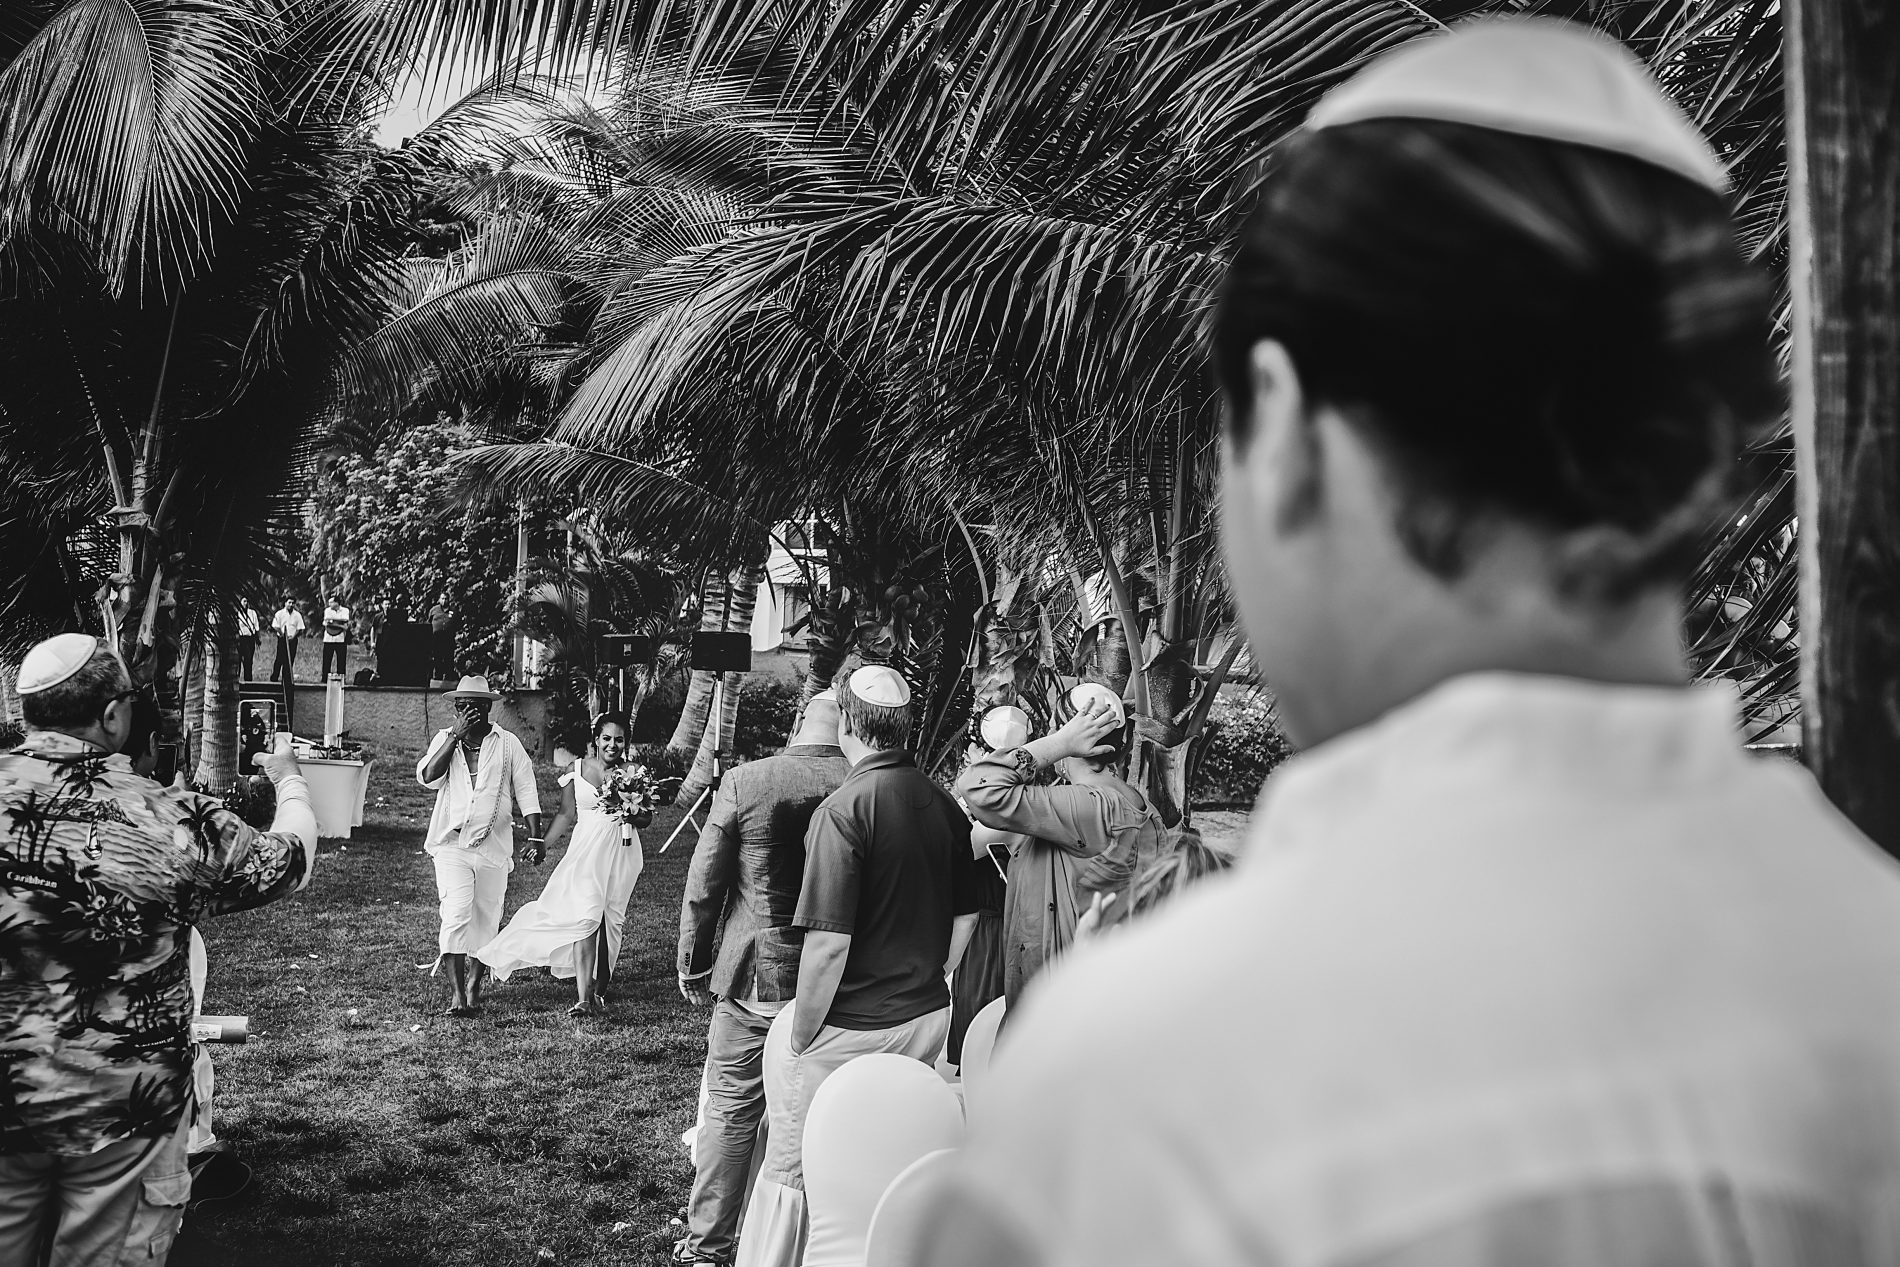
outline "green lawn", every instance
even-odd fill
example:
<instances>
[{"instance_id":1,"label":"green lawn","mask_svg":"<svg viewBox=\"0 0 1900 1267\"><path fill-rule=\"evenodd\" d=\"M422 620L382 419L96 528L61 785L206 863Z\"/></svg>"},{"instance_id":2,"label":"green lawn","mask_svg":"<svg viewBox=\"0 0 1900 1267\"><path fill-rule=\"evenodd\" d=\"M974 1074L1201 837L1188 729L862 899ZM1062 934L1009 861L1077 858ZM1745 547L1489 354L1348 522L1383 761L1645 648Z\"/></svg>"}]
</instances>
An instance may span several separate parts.
<instances>
[{"instance_id":1,"label":"green lawn","mask_svg":"<svg viewBox=\"0 0 1900 1267\"><path fill-rule=\"evenodd\" d=\"M520 975L491 993L486 1017L464 1022L439 1016L447 985L429 976L437 928L432 870L419 849L432 798L411 779L414 754L390 754L373 773L366 823L349 842L325 840L310 889L284 903L204 925L211 960L205 1011L250 1015L254 1037L248 1045L216 1047L215 1129L257 1172L248 1193L192 1211L170 1261L178 1267L251 1264L631 1264L663 1261L678 1230L668 1225L690 1191L691 1170L678 1136L693 1120L706 1017L678 998L673 967L679 902L691 850L691 829L663 857L656 850L681 815L668 809L645 834L648 858L631 906L608 1019L577 1022L566 1016L572 988L542 974ZM518 867L511 880L508 912L534 897L559 855L537 868ZM544 803L558 805L551 770L542 776Z\"/></svg>"}]
</instances>

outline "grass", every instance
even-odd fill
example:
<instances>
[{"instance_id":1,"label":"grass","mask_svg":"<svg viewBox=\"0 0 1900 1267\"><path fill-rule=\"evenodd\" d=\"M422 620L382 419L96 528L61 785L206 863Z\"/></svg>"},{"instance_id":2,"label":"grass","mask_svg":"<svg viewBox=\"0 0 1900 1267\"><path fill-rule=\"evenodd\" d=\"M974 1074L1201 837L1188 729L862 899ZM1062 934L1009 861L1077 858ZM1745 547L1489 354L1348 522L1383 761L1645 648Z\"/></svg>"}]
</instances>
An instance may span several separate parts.
<instances>
[{"instance_id":1,"label":"grass","mask_svg":"<svg viewBox=\"0 0 1900 1267\"><path fill-rule=\"evenodd\" d=\"M682 815L664 810L646 833L647 862L631 903L609 1018L577 1022L566 1015L572 985L535 972L493 990L485 1017L467 1022L440 1017L447 985L429 975L437 929L433 873L420 847L433 796L412 782L413 754L388 754L373 772L365 823L350 841L323 841L316 875L306 892L260 911L206 921L210 966L205 1011L250 1015L252 1042L215 1049L214 1129L257 1173L245 1194L192 1211L170 1260L177 1267L440 1264L518 1265L658 1263L680 1231L668 1223L688 1198L692 1173L678 1136L693 1120L707 1017L677 996L674 963L679 903L691 851L691 829L663 856L657 849ZM510 882L507 913L536 896L559 854L537 868L518 867ZM544 804L558 806L552 771L542 772Z\"/></svg>"}]
</instances>

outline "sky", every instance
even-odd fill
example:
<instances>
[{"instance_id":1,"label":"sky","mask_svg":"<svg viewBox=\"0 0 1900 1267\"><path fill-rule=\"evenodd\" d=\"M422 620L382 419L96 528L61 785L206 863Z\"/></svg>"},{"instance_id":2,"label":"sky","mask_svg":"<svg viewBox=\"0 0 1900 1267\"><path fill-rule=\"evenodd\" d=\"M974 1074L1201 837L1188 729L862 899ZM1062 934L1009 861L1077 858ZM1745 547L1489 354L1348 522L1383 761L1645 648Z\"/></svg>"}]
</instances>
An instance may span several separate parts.
<instances>
[{"instance_id":1,"label":"sky","mask_svg":"<svg viewBox=\"0 0 1900 1267\"><path fill-rule=\"evenodd\" d=\"M418 71L402 88L373 136L377 143L392 148L419 132L444 109L472 89L481 77L479 68L471 64L465 64L436 79L432 74Z\"/></svg>"}]
</instances>

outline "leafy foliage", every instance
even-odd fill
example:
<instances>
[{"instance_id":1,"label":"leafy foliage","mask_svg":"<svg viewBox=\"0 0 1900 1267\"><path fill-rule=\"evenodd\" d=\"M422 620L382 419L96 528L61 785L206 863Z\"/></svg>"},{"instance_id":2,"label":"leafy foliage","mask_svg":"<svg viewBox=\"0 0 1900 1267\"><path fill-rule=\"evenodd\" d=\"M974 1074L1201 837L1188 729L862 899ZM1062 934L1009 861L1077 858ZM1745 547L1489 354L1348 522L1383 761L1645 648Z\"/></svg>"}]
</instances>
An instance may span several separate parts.
<instances>
[{"instance_id":1,"label":"leafy foliage","mask_svg":"<svg viewBox=\"0 0 1900 1267\"><path fill-rule=\"evenodd\" d=\"M468 441L457 424L436 423L406 432L368 455L340 455L317 481L312 516L311 565L329 589L353 607L370 605L407 611L412 619L422 619L442 597L457 618L456 661L469 672L499 673L508 663L507 638L516 567L516 521L512 511L465 499L454 469L453 452Z\"/></svg>"},{"instance_id":2,"label":"leafy foliage","mask_svg":"<svg viewBox=\"0 0 1900 1267\"><path fill-rule=\"evenodd\" d=\"M1207 804L1251 804L1268 774L1295 751L1281 729L1269 695L1260 689L1224 693L1211 710L1190 785L1195 801Z\"/></svg>"},{"instance_id":3,"label":"leafy foliage","mask_svg":"<svg viewBox=\"0 0 1900 1267\"><path fill-rule=\"evenodd\" d=\"M446 290L431 316L438 358L509 329L530 364L560 366L547 440L475 453L470 468L501 487L569 487L605 513L673 534L687 550L729 554L755 525L816 510L852 541L866 524L897 525L925 545L967 550L979 592L1006 570L1040 571L1054 558L1080 589L1101 574L1111 627L1091 613L1076 622L1105 676L1128 675L1148 750L1171 752L1174 772L1225 668L1203 664L1228 616L1209 520L1218 403L1203 366L1202 330L1225 257L1280 144L1319 94L1380 52L1476 13L1553 14L1598 25L1642 55L1730 164L1746 249L1772 268L1786 255L1779 7L1764 0L1605 3L1601 0L1203 0L1166 7L1135 0L794 0L764 9L741 0L506 0L394 4L349 28L356 45L498 57L543 52L613 64L629 87L607 110L561 113L516 150L490 190L533 212L535 282ZM1759 711L1773 709L1792 681L1793 621L1785 445L1752 453L1745 477L1761 481L1745 520L1716 536L1696 584L1699 669L1746 679ZM513 223L497 227L497 250L519 243Z\"/></svg>"}]
</instances>

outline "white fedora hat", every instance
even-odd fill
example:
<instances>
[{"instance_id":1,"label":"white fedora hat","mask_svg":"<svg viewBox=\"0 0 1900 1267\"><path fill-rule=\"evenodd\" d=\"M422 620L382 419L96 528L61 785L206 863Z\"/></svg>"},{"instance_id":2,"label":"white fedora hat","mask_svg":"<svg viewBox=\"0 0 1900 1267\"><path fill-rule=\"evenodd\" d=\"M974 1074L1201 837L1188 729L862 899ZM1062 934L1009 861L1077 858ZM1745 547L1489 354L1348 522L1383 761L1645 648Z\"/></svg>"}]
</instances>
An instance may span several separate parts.
<instances>
[{"instance_id":1,"label":"white fedora hat","mask_svg":"<svg viewBox=\"0 0 1900 1267\"><path fill-rule=\"evenodd\" d=\"M463 676L455 689L446 693L450 700L465 699L480 699L494 701L500 698L490 687L485 676L475 675Z\"/></svg>"}]
</instances>

